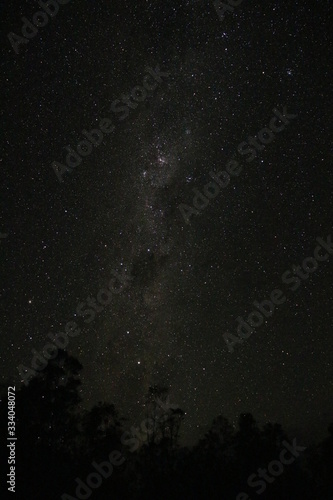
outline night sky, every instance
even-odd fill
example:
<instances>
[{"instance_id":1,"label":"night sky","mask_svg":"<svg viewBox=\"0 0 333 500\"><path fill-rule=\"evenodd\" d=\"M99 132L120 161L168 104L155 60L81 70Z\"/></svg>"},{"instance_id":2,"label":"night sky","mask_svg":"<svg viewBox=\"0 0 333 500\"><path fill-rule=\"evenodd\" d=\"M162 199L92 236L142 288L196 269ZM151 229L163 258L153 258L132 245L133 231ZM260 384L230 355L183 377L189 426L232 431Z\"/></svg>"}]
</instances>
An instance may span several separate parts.
<instances>
[{"instance_id":1,"label":"night sky","mask_svg":"<svg viewBox=\"0 0 333 500\"><path fill-rule=\"evenodd\" d=\"M220 19L211 1L71 0L16 53L6 35L11 31L21 36L22 16L30 20L40 8L36 1L1 2L0 12L2 33L1 70L4 101L1 164L0 254L1 258L1 348L2 384L11 379L20 387L19 365L31 366L32 348L40 352L49 340L48 335L64 331L67 321L76 321L82 332L70 340L66 349L82 363L82 405L88 408L99 401L112 401L132 426L140 420L148 387L157 383L170 387L170 400L186 412L181 434L184 442L194 442L219 413L235 423L240 412L251 412L259 423L273 421L307 439L325 435L328 423L332 421L332 355L333 257L318 263L318 268L293 291L280 277L314 255L318 236L325 241L333 234L332 220L331 114L329 1L245 0ZM252 302L268 299L274 289L282 290L287 300L247 339L234 345L234 352L229 352L224 335L237 333L237 316L246 319L255 308ZM66 165L66 145L75 148L84 138L81 132L98 128L102 119L109 119L114 127L72 171L62 172L61 183L52 165L54 161ZM207 206L185 221L179 206L193 207L194 190L203 191L213 172L223 171L232 159L242 168ZM131 278L87 324L77 311L78 305L94 298L113 278L112 270ZM272 141L244 155L237 148L270 124L275 109L282 113L284 108L294 116ZM120 112L110 108L145 81L154 89L141 94ZM158 68L165 75L159 81L148 72Z\"/></svg>"}]
</instances>

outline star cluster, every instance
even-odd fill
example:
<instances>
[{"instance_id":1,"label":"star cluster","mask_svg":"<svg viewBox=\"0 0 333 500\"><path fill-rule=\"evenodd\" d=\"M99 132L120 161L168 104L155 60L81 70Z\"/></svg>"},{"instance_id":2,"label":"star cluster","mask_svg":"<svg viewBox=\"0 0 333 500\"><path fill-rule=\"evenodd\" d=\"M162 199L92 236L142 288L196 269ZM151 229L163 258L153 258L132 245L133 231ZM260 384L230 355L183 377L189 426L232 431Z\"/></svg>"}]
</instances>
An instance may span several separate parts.
<instances>
[{"instance_id":1,"label":"star cluster","mask_svg":"<svg viewBox=\"0 0 333 500\"><path fill-rule=\"evenodd\" d=\"M3 379L18 378L17 364L30 362L32 348L41 349L48 331L59 331L69 319L76 319L76 304L95 294L110 278L111 270L127 266L134 280L68 347L83 365L82 384L83 405L89 406L100 400L112 401L132 422L139 418L148 386L158 383L169 386L171 397L186 413L183 435L185 441L194 441L214 417L221 413L234 422L241 411L251 411L259 421L273 420L304 433L320 433L331 418L332 363L331 358L332 262L322 267L232 356L223 341L224 332L235 332L237 316L250 314L253 301L264 300L277 285L283 272L309 255L317 237L331 234L332 173L329 159L329 83L327 63L328 4L309 1L244 2L222 21L218 18L212 2L107 2L95 2L72 2L17 55L8 44L3 50L5 136L3 140L3 176L1 222L1 246L2 350ZM146 65L170 71L170 76L59 185L50 165L64 154L63 145L77 145L82 128L93 129L115 98L130 91L144 75ZM238 145L267 125L273 108L285 106L298 115L297 122L278 135L249 165L243 158L241 174L199 215L186 224L178 207L181 203L192 204L194 188L201 189L209 180L209 172L224 169L227 162L237 156ZM4 32L19 30L19 15L29 16L30 2L14 2L14 7L2 7Z\"/></svg>"}]
</instances>

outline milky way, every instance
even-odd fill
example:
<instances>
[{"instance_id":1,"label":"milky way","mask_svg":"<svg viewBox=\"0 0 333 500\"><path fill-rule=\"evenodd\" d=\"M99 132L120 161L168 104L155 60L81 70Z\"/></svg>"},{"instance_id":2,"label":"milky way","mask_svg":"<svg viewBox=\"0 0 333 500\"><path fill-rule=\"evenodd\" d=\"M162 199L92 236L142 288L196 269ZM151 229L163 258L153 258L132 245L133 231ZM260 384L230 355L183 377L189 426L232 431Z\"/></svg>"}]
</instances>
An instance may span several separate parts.
<instances>
[{"instance_id":1,"label":"milky way","mask_svg":"<svg viewBox=\"0 0 333 500\"><path fill-rule=\"evenodd\" d=\"M259 422L273 420L306 434L316 420L318 427L313 433L324 430L332 408L328 387L332 387L331 343L332 265L323 266L235 353L230 355L222 335L235 332L237 316L248 316L255 301L264 300L279 284L282 273L311 254L317 237L329 235L332 225L330 212L332 175L327 138L330 119L328 101L329 80L327 74L328 6L309 1L253 3L243 2L221 22L211 2L102 2L71 2L17 55L7 43L2 54L5 91L6 136L3 144L4 186L2 192L1 237L3 321L2 347L3 379L18 378L17 364L30 362L32 348L41 349L49 332L60 331L75 315L77 304L95 295L110 279L112 269L126 268L134 280L69 344L69 351L82 362L82 404L88 407L100 400L111 401L134 424L140 416L148 387L157 382L170 388L170 398L186 412L183 428L184 440L193 441L220 412L234 423L240 412L251 411ZM108 135L60 184L51 166L53 161L64 161L66 145L76 146L84 129L92 130L109 113L110 103L142 82L148 65L171 74ZM179 209L180 204L192 205L194 189L201 190L210 179L209 172L223 170L230 159L239 159L243 171L187 225ZM249 163L238 154L237 146L269 124L273 109L285 106L299 118L282 132ZM2 8L5 32L16 30L21 17L34 14L28 1Z\"/></svg>"}]
</instances>

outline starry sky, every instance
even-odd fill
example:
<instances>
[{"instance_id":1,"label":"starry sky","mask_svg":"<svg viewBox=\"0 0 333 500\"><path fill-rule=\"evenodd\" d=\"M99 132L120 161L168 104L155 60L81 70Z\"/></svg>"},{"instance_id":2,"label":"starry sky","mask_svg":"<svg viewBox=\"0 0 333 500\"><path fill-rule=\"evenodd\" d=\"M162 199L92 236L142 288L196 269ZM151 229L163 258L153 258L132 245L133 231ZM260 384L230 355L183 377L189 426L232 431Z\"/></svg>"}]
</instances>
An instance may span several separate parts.
<instances>
[{"instance_id":1,"label":"starry sky","mask_svg":"<svg viewBox=\"0 0 333 500\"><path fill-rule=\"evenodd\" d=\"M70 0L16 55L6 35L11 31L21 36L22 16L30 19L39 8L37 2L17 0L1 6L1 85L3 89L0 228L1 282L1 349L2 383L10 378L20 385L17 365L31 363L31 349L41 350L47 341L47 334L61 331L69 320L76 320L83 332L71 339L67 350L83 364L81 393L85 407L102 400L113 402L132 425L139 421L148 387L157 383L170 387L170 399L186 412L183 428L183 442L194 442L216 415L223 414L234 423L241 412L252 412L259 423L276 420L286 429L311 438L324 435L332 416L332 295L333 255L293 292L286 292L287 300L252 336L229 353L223 334L236 332L236 317L246 317L253 309L253 302L267 299L275 288L282 288L281 275L313 254L317 238L332 234L332 172L330 160L330 52L329 2L304 0L245 1L220 20L212 1L112 0ZM82 130L96 128L102 118L110 118L116 128L59 183L51 162L65 163L65 146L75 147L82 138ZM193 215L187 225L178 205L192 205L194 188L202 192L211 171L220 171L234 158L243 169L199 215ZM78 304L94 296L110 281L113 269L130 273L133 279L88 325L76 313ZM283 109L298 116L249 162L237 152L239 144L269 125L274 108ZM112 102L142 83L148 68L157 68L170 74L123 120L109 110Z\"/></svg>"}]
</instances>

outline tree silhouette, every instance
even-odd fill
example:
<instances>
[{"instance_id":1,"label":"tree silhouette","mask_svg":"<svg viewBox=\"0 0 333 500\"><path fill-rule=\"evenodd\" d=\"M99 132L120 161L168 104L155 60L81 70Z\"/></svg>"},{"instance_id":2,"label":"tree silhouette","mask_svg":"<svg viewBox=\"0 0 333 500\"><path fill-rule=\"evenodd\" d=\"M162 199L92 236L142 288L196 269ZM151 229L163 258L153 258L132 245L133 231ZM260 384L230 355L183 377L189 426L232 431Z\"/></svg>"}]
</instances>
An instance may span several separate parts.
<instances>
[{"instance_id":1,"label":"tree silhouette","mask_svg":"<svg viewBox=\"0 0 333 500\"><path fill-rule=\"evenodd\" d=\"M180 446L180 432L185 412L170 402L169 388L156 385L149 388L146 401L147 442L130 454L122 447L121 438L124 431L124 419L120 417L114 404L106 402L100 402L89 410L80 410L80 374L82 367L78 361L62 351L56 359L49 362L47 367L32 378L29 384L18 389L16 394L17 462L17 498L28 500L59 499L64 492L74 493L76 485L75 478L79 477L84 482L91 473L96 472L91 463L106 463L112 450L121 450L126 458L124 466L116 468L110 477L104 479L93 497L101 500L113 498L124 500L152 500L158 498L166 500L237 498L242 491L251 498L257 493L247 484L249 475L256 473L259 467L266 469L269 463L278 459L285 442L291 443L280 425L275 423L267 423L260 429L251 413L240 414L237 428L233 427L222 414L214 418L206 433L194 447L188 448ZM260 497L264 500L298 499L307 500L327 500L333 498L333 423L329 428L329 436L320 443L310 447L290 465L285 466L283 473L268 485ZM0 417L6 436L7 416L7 394L2 390ZM7 462L7 451L5 445L1 450L1 459Z\"/></svg>"}]
</instances>

